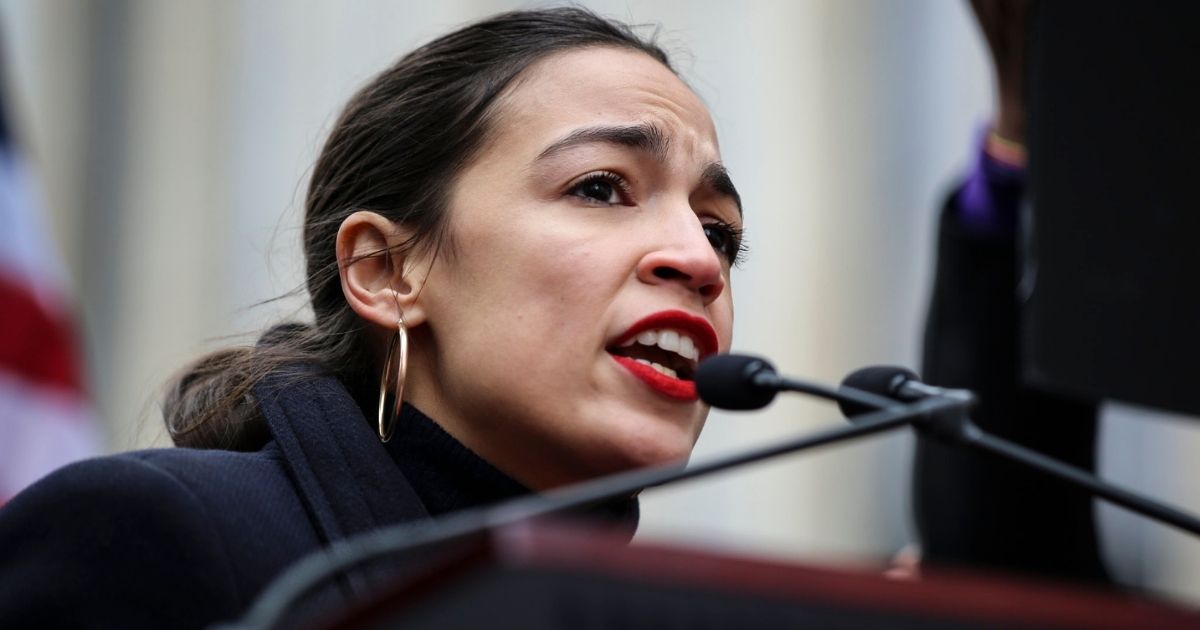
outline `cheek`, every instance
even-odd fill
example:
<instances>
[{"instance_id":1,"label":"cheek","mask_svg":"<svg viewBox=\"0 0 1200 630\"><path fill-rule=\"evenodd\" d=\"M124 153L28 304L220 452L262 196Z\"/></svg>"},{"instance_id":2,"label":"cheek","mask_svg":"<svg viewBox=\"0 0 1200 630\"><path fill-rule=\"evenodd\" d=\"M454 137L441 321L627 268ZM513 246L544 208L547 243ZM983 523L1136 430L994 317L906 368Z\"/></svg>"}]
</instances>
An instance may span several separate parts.
<instances>
[{"instance_id":1,"label":"cheek","mask_svg":"<svg viewBox=\"0 0 1200 630\"><path fill-rule=\"evenodd\" d=\"M447 330L446 344L464 341L475 351L488 348L503 348L506 356L539 357L538 365L555 364L554 357L576 353L586 346L603 344L603 319L626 274L616 270L614 261L607 259L592 237L542 229L539 238L492 239L490 243L477 238L472 245L464 245L462 253L441 281L453 288L439 293L442 309L454 319L456 331Z\"/></svg>"},{"instance_id":2,"label":"cheek","mask_svg":"<svg viewBox=\"0 0 1200 630\"><path fill-rule=\"evenodd\" d=\"M528 309L528 318L537 324L526 331L532 335L532 345L559 356L575 353L592 345L599 347L603 341L604 319L621 284L622 277L598 253L593 243L547 240L538 250L537 255L526 259L513 280L518 286L513 292Z\"/></svg>"},{"instance_id":3,"label":"cheek","mask_svg":"<svg viewBox=\"0 0 1200 630\"><path fill-rule=\"evenodd\" d=\"M722 294L707 308L718 337L721 352L728 352L731 348L734 318L731 285L727 282L725 289Z\"/></svg>"}]
</instances>

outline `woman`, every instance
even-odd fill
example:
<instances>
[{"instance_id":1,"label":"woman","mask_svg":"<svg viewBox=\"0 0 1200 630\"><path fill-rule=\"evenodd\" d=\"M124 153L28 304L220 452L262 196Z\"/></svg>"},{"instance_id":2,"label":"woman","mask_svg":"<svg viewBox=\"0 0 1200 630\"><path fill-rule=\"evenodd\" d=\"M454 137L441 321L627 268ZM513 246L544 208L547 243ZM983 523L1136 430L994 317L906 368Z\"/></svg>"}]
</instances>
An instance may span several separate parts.
<instances>
[{"instance_id":1,"label":"woman","mask_svg":"<svg viewBox=\"0 0 1200 630\"><path fill-rule=\"evenodd\" d=\"M741 202L721 162L713 126L705 107L671 69L663 51L620 26L576 8L504 14L449 34L407 55L352 98L317 160L306 204L305 255L315 323L272 328L254 347L225 350L203 359L179 379L164 408L177 449L125 454L66 467L18 497L0 513L0 625L202 626L237 616L288 563L334 540L398 522L421 519L626 469L687 458L707 415L689 379L699 358L728 348L733 321L728 272L740 254Z\"/></svg>"}]
</instances>

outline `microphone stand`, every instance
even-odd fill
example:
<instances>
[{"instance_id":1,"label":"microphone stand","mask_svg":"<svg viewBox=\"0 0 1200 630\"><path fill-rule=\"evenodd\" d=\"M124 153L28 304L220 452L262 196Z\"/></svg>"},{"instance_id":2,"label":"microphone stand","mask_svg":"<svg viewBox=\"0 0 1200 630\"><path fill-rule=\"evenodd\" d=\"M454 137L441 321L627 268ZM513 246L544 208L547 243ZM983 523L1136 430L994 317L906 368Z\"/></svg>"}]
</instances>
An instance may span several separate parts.
<instances>
[{"instance_id":1,"label":"microphone stand","mask_svg":"<svg viewBox=\"0 0 1200 630\"><path fill-rule=\"evenodd\" d=\"M834 389L803 384L817 395L883 407L878 411L856 417L853 424L709 459L690 466L670 465L634 470L586 481L559 489L518 498L493 507L462 511L434 521L423 521L392 526L337 541L303 558L267 587L242 618L220 628L274 628L280 625L289 606L326 581L356 566L383 556L413 551L479 535L489 530L543 516L592 506L606 501L630 496L644 489L698 477L774 457L882 432L907 425L927 416L965 407L967 402L945 397L929 398L910 403L903 403L847 387ZM788 384L800 383L785 378Z\"/></svg>"},{"instance_id":2,"label":"microphone stand","mask_svg":"<svg viewBox=\"0 0 1200 630\"><path fill-rule=\"evenodd\" d=\"M987 432L971 421L963 408L951 408L917 420L914 424L919 430L923 430L944 441L961 444L1005 458L1069 483L1105 500L1152 519L1178 528L1195 535L1200 535L1200 518L1103 480L1093 474ZM925 400L933 399L945 396L935 396Z\"/></svg>"},{"instance_id":3,"label":"microphone stand","mask_svg":"<svg viewBox=\"0 0 1200 630\"><path fill-rule=\"evenodd\" d=\"M970 420L966 411L977 403L974 394L967 390L937 388L915 381L904 383L914 400L942 400L958 402L939 411L914 419L912 424L918 429L946 442L959 444L997 455L1064 481L1100 498L1157 521L1200 536L1200 518L1103 480L1093 474L984 431ZM753 385L774 391L791 391L815 395L837 401L847 410L847 404L869 409L891 409L898 400L847 386L834 388L780 376L772 369L756 373L750 378ZM869 416L846 414L854 423Z\"/></svg>"}]
</instances>

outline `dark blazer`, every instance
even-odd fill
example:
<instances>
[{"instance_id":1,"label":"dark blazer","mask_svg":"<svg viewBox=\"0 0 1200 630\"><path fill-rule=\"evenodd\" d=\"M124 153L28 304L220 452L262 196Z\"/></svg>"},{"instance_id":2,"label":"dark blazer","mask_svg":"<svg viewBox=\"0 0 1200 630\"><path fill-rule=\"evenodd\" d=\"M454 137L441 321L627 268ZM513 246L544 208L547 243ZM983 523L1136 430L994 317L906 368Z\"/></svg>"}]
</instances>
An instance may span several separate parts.
<instances>
[{"instance_id":1,"label":"dark blazer","mask_svg":"<svg viewBox=\"0 0 1200 630\"><path fill-rule=\"evenodd\" d=\"M352 398L334 377L307 376L301 379L268 378L254 390L273 439L258 453L183 449L149 450L90 460L63 468L21 493L0 511L0 627L198 628L240 615L270 580L296 559L332 541L375 528L430 516L415 492L376 437ZM340 588L355 590L355 582L345 582Z\"/></svg>"}]
</instances>

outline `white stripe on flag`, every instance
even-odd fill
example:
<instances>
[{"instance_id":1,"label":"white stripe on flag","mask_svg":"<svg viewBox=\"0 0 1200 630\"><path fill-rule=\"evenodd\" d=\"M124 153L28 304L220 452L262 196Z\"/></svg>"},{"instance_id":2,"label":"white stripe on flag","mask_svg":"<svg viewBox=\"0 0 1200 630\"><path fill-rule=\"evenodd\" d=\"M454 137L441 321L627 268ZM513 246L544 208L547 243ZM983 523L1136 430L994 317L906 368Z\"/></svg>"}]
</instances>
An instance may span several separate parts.
<instances>
[{"instance_id":1,"label":"white stripe on flag","mask_svg":"<svg viewBox=\"0 0 1200 630\"><path fill-rule=\"evenodd\" d=\"M0 504L24 488L62 465L101 453L101 440L97 430L97 423L85 401L74 393L55 387L43 387L0 370L0 441Z\"/></svg>"}]
</instances>

